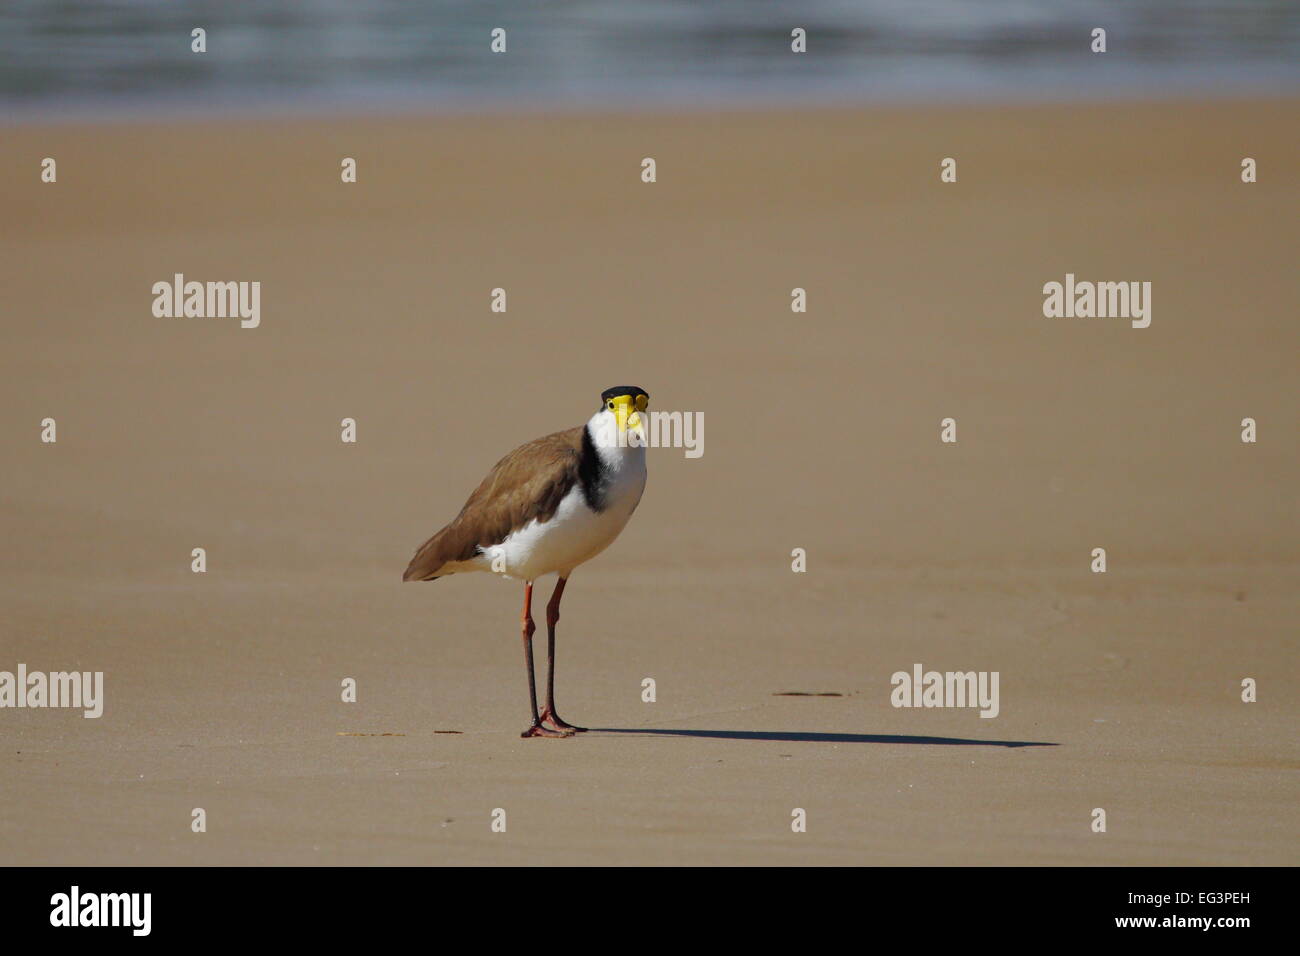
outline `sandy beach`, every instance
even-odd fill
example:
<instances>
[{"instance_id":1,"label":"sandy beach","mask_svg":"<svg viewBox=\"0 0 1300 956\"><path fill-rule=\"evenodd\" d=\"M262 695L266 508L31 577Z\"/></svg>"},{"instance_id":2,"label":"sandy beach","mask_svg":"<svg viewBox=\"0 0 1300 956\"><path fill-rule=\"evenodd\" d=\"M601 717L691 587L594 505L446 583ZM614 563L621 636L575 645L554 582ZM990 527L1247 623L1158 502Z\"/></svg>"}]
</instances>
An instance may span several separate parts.
<instances>
[{"instance_id":1,"label":"sandy beach","mask_svg":"<svg viewBox=\"0 0 1300 956\"><path fill-rule=\"evenodd\" d=\"M1293 865L1300 861L1298 426L1300 183L1295 99L1052 106L300 119L26 125L7 128L0 163L5 348L0 351L5 547L0 555L0 669L104 672L103 717L66 709L0 709L0 864L886 864ZM585 421L606 386L642 384L655 408L704 414L704 455L653 448L646 496L621 539L571 578L559 631L559 709L593 732L571 740L520 740L528 709L517 623L522 587L486 574L404 585L400 576L416 546L453 516L492 462L523 441ZM1000 673L1000 713L891 706L891 676L914 667ZM1069 274L1084 280L1151 282L1149 328L1118 318L1045 318L1042 287ZM151 286L178 273L195 280L261 282L260 320L155 317ZM1258 183L1241 182L1242 157L1258 161ZM357 183L340 182L342 158L356 158ZM42 158L57 160L57 183L40 181ZM507 290L508 312L490 311L492 289ZM957 182L939 181L944 157L957 160ZM790 311L793 288L807 290L807 313ZM357 443L340 441L342 419L356 419ZM656 159L657 182L641 182L642 158ZM206 549L207 572L191 572L192 549ZM807 572L791 572L792 549L806 549ZM57 443L40 441L44 418L57 421ZM356 679L357 703L340 700L343 679ZM1240 441L1245 417L1257 422L1258 442ZM1241 701L1244 678L1258 681L1258 701Z\"/></svg>"}]
</instances>

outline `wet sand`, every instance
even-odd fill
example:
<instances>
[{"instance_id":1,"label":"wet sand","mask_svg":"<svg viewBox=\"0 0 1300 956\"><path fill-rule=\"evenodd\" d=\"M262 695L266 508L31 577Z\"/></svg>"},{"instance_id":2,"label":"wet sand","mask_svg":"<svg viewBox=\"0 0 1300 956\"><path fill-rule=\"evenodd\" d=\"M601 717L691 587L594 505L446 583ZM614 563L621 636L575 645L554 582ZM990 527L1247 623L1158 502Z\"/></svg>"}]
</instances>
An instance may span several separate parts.
<instances>
[{"instance_id":1,"label":"wet sand","mask_svg":"<svg viewBox=\"0 0 1300 956\"><path fill-rule=\"evenodd\" d=\"M1297 103L1281 101L1048 107L228 122L10 127L0 159L5 348L0 353L5 541L0 568L0 669L104 671L105 715L92 721L71 710L0 710L0 864L1296 864L1298 852L1300 544L1297 519ZM558 705L567 719L599 729L574 740L519 740L528 712L517 624L522 587L484 575L402 585L413 549L453 515L490 464L521 441L586 420L603 388L628 381L648 388L654 409L704 413L704 456L654 448L645 498L622 538L570 580L559 630ZM1042 286L1070 273L1082 280L1152 282L1152 321L1044 317ZM890 675L923 668L1000 673L1000 711L892 708ZM261 281L261 320L154 317L152 283L187 279ZM1259 183L1240 182L1241 157L1259 161ZM358 183L339 182L342 157L358 159ZM58 183L38 181L44 156L58 160ZM938 181L943 157L958 160L958 182ZM807 289L808 313L791 313L791 288ZM957 444L939 442L942 418L957 420ZM1242 418L1257 420L1258 443L1240 442ZM807 573L791 573L791 549L807 549ZM1245 677L1259 680L1258 703L1240 701ZM657 183L639 181L645 156L657 159ZM57 419L57 444L39 441L45 417ZM488 310L495 287L507 289L508 312ZM358 442L339 441L344 417L357 420ZM207 573L190 572L194 547L207 549ZM1107 573L1089 571L1095 547L1107 549ZM207 811L207 833L190 832L194 807ZM791 832L792 809L807 810L807 833ZM339 700L345 677L357 680L357 703Z\"/></svg>"}]
</instances>

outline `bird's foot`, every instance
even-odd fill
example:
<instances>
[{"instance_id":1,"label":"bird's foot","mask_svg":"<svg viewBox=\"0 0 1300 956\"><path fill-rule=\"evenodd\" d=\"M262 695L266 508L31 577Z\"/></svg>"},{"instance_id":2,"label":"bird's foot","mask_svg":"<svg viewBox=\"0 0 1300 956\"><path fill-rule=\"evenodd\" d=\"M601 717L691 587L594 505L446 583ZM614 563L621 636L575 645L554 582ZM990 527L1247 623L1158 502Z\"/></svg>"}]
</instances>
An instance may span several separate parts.
<instances>
[{"instance_id":1,"label":"bird's foot","mask_svg":"<svg viewBox=\"0 0 1300 956\"><path fill-rule=\"evenodd\" d=\"M538 737L560 738L574 736L571 731L553 729L542 725L540 721L533 724L520 734L521 738Z\"/></svg>"},{"instance_id":2,"label":"bird's foot","mask_svg":"<svg viewBox=\"0 0 1300 956\"><path fill-rule=\"evenodd\" d=\"M559 730L571 733L579 733L586 732L588 728L572 725L560 718L549 706L544 708L539 719L542 722L548 722Z\"/></svg>"}]
</instances>

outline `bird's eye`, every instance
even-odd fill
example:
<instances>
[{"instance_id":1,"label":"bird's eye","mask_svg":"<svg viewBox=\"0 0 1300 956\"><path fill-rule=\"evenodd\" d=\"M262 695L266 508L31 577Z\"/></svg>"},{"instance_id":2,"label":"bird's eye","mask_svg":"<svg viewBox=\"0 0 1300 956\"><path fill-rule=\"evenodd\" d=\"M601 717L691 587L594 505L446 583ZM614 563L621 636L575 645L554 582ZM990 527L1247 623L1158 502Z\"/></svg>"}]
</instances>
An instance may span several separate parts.
<instances>
[{"instance_id":1,"label":"bird's eye","mask_svg":"<svg viewBox=\"0 0 1300 956\"><path fill-rule=\"evenodd\" d=\"M614 403L611 399L609 402L608 400L607 406L609 410L613 410L614 408Z\"/></svg>"}]
</instances>

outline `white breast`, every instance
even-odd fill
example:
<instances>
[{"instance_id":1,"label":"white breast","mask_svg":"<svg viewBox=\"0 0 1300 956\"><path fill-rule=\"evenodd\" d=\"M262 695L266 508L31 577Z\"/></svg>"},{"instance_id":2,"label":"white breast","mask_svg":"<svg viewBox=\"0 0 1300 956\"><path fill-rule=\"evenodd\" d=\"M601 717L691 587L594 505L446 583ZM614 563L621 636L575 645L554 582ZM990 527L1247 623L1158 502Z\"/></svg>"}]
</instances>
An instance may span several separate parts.
<instances>
[{"instance_id":1,"label":"white breast","mask_svg":"<svg viewBox=\"0 0 1300 956\"><path fill-rule=\"evenodd\" d=\"M598 513L588 506L581 485L577 482L562 500L555 514L544 523L535 519L511 534L499 545L486 549L479 565L517 579L534 580L542 575L556 572L566 577L574 568L601 553L619 536L640 501L647 479L644 448L616 450L617 460L610 461L609 482L605 489L603 509Z\"/></svg>"}]
</instances>

